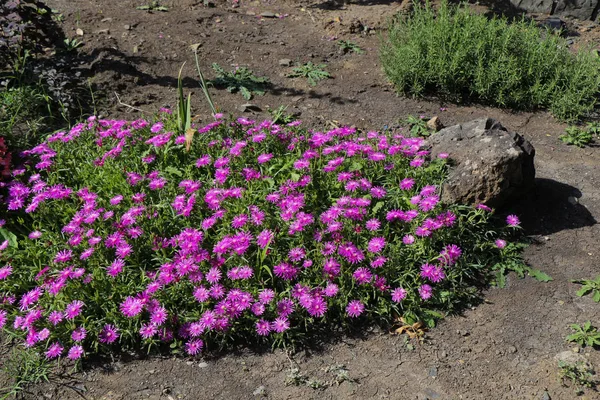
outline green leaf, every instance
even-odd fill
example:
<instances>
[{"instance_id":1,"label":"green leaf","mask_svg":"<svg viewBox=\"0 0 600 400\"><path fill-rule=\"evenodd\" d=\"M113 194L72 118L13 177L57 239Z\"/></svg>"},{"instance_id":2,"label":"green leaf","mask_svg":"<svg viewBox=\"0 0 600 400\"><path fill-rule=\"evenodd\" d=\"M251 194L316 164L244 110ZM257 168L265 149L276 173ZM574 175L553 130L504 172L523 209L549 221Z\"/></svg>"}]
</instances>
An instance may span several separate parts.
<instances>
[{"instance_id":1,"label":"green leaf","mask_svg":"<svg viewBox=\"0 0 600 400\"><path fill-rule=\"evenodd\" d=\"M592 289L592 288L588 286L584 286L584 287L577 291L576 294L579 297L581 297L589 293Z\"/></svg>"},{"instance_id":2,"label":"green leaf","mask_svg":"<svg viewBox=\"0 0 600 400\"><path fill-rule=\"evenodd\" d=\"M504 270L502 269L496 273L496 283L499 288L504 288L506 285L506 278L504 274Z\"/></svg>"},{"instance_id":3,"label":"green leaf","mask_svg":"<svg viewBox=\"0 0 600 400\"><path fill-rule=\"evenodd\" d=\"M178 176L176 177L181 177L183 176L182 172L178 169L172 166L168 166L164 169L168 174Z\"/></svg>"},{"instance_id":4,"label":"green leaf","mask_svg":"<svg viewBox=\"0 0 600 400\"><path fill-rule=\"evenodd\" d=\"M530 269L529 274L530 276L539 281L544 282L548 282L553 280L554 279L542 271L535 269Z\"/></svg>"},{"instance_id":5,"label":"green leaf","mask_svg":"<svg viewBox=\"0 0 600 400\"><path fill-rule=\"evenodd\" d=\"M11 232L4 228L0 228L0 235L2 235L3 239L4 240L8 240L9 244L9 246L13 247L18 248L18 243L17 236L15 235Z\"/></svg>"},{"instance_id":6,"label":"green leaf","mask_svg":"<svg viewBox=\"0 0 600 400\"><path fill-rule=\"evenodd\" d=\"M352 163L349 168L348 171L352 172L354 171L358 171L362 169L363 167L361 163L355 161L355 162Z\"/></svg>"},{"instance_id":7,"label":"green leaf","mask_svg":"<svg viewBox=\"0 0 600 400\"><path fill-rule=\"evenodd\" d=\"M593 300L596 302L600 302L600 290L594 290L593 293Z\"/></svg>"},{"instance_id":8,"label":"green leaf","mask_svg":"<svg viewBox=\"0 0 600 400\"><path fill-rule=\"evenodd\" d=\"M250 100L252 97L252 93L244 86L240 86L240 92L245 100Z\"/></svg>"},{"instance_id":9,"label":"green leaf","mask_svg":"<svg viewBox=\"0 0 600 400\"><path fill-rule=\"evenodd\" d=\"M385 203L381 201L380 201L375 204L375 205L372 209L372 213L375 214L385 205Z\"/></svg>"}]
</instances>

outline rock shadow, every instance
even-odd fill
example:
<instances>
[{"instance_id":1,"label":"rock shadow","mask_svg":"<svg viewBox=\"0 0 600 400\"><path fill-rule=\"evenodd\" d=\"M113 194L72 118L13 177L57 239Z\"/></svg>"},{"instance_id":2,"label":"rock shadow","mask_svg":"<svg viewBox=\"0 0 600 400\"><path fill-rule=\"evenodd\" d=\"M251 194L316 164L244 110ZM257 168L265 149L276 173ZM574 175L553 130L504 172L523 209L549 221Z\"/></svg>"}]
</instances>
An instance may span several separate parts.
<instances>
[{"instance_id":1,"label":"rock shadow","mask_svg":"<svg viewBox=\"0 0 600 400\"><path fill-rule=\"evenodd\" d=\"M544 178L536 178L534 187L531 192L512 205L505 211L518 214L526 233L530 235L549 235L567 229L575 229L593 225L597 222L588 209L579 203L578 199L582 197L582 192L573 186L550 179Z\"/></svg>"}]
</instances>

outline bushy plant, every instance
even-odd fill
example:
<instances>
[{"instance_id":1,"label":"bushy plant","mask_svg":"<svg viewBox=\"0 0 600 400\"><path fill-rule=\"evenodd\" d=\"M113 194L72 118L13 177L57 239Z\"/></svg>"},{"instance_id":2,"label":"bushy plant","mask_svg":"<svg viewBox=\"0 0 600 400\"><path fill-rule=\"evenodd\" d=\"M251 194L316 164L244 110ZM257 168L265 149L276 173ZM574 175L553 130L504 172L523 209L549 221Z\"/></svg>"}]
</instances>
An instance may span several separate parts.
<instances>
[{"instance_id":1,"label":"bushy plant","mask_svg":"<svg viewBox=\"0 0 600 400\"><path fill-rule=\"evenodd\" d=\"M195 355L205 347L223 346L236 338L252 342L288 343L322 327L343 327L365 322L389 324L401 315L407 324L421 320L431 325L435 319L468 305L495 270L512 268L521 259L517 248L504 240L519 227L518 217L509 215L506 228L492 226L490 208L440 204L438 186L445 177L445 159L429 160L423 138L407 138L394 133L360 132L352 128L338 128L325 132L302 129L298 120L280 126L271 121L227 120L217 114L214 122L197 130L188 152L184 132L177 133L177 119L166 112L156 122L90 119L56 135L25 153L32 159L7 187L6 207L11 214L3 227L19 235L19 240L0 241L0 324L27 347L37 349L50 359L65 356L75 361L86 353L169 346L174 351Z\"/></svg>"},{"instance_id":2,"label":"bushy plant","mask_svg":"<svg viewBox=\"0 0 600 400\"><path fill-rule=\"evenodd\" d=\"M434 94L455 101L478 101L488 104L519 109L548 108L553 115L562 120L575 120L584 116L595 107L600 87L599 58L596 52L582 50L575 54L570 51L565 39L548 31L542 30L524 19L511 22L504 18L491 18L475 14L465 5L452 7L444 0L436 12L430 4L423 5L415 4L414 11L410 16L399 16L390 23L389 34L382 44L381 57L385 73L400 92L415 95Z\"/></svg>"},{"instance_id":3,"label":"bushy plant","mask_svg":"<svg viewBox=\"0 0 600 400\"><path fill-rule=\"evenodd\" d=\"M20 69L27 52L38 52L44 47L50 46L62 37L62 31L56 28L56 23L51 19L52 11L40 0L5 0L0 3L0 72L6 65L13 69Z\"/></svg>"}]
</instances>

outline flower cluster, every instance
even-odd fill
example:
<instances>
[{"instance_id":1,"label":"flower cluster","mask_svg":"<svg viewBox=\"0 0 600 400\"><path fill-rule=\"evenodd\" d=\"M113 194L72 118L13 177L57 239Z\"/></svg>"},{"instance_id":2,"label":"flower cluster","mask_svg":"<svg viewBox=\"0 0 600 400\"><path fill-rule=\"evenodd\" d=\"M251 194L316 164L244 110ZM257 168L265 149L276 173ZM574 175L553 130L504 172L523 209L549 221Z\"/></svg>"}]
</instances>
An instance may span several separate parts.
<instances>
[{"instance_id":1,"label":"flower cluster","mask_svg":"<svg viewBox=\"0 0 600 400\"><path fill-rule=\"evenodd\" d=\"M269 340L286 340L316 324L341 324L360 318L388 321L399 315L416 319L431 316L433 310L446 312L473 290L474 277L486 275L505 249L506 242L486 228L491 214L487 207L445 206L440 201L438 186L444 177L445 159L430 160L423 140L393 133L363 132L345 127L324 132L302 129L299 120L286 125L242 119L227 121L220 114L207 126L199 127L189 151L170 114L165 112L157 122L89 119L67 131L58 132L24 154L30 161L7 187L6 210L26 215L20 229L31 233L19 240L19 249L5 242L0 245L0 326L11 330L28 347L37 349L49 359L63 357L75 360L92 351L110 351L113 346L150 346L169 344L194 356L216 340L240 337ZM510 218L509 225L518 225L518 219Z\"/></svg>"}]
</instances>

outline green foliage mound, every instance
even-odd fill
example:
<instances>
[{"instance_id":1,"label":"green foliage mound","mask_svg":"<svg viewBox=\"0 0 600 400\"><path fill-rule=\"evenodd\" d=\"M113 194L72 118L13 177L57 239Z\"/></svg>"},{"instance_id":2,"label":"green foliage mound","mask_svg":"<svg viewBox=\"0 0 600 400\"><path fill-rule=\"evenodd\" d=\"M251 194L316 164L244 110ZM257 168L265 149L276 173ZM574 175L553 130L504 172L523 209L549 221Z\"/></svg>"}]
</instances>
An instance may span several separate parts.
<instances>
[{"instance_id":1,"label":"green foliage mound","mask_svg":"<svg viewBox=\"0 0 600 400\"><path fill-rule=\"evenodd\" d=\"M567 121L581 119L595 107L600 85L599 58L596 52L584 51L571 53L565 39L535 26L534 22L522 20L510 22L505 18L491 18L475 14L466 6L451 6L444 0L436 12L429 3L424 6L416 4L412 15L405 17L397 17L390 24L388 37L383 40L381 57L385 73L400 92L413 95L433 94L457 102L476 101L491 105L519 109L547 108L558 119Z\"/></svg>"}]
</instances>

